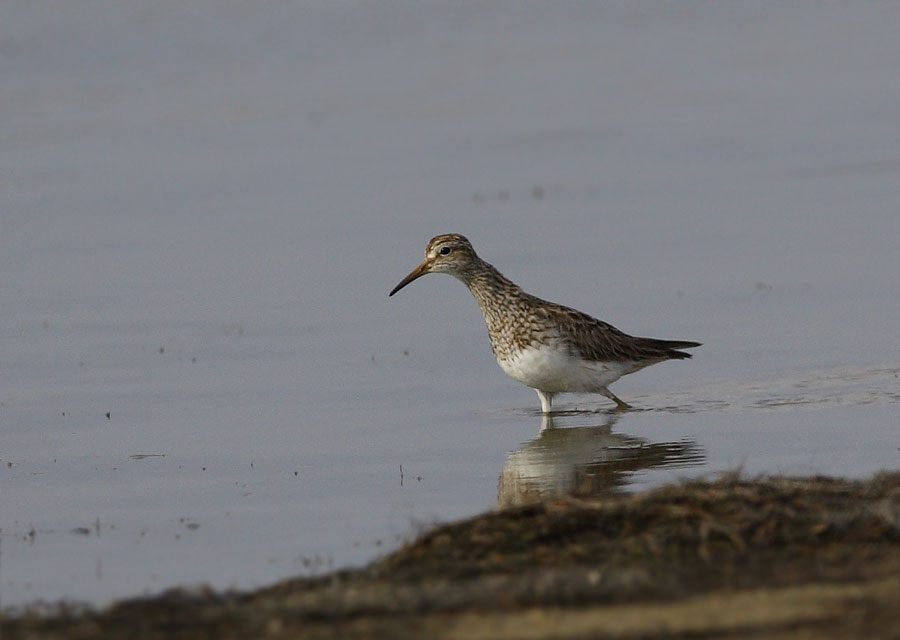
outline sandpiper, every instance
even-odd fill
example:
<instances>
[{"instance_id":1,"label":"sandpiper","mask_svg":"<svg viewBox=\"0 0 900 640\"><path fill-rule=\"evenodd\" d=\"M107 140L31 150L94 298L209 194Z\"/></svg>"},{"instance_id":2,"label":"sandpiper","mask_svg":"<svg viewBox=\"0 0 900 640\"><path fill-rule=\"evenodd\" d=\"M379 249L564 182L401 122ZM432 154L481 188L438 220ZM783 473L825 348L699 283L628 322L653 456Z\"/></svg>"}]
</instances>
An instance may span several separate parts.
<instances>
[{"instance_id":1,"label":"sandpiper","mask_svg":"<svg viewBox=\"0 0 900 640\"><path fill-rule=\"evenodd\" d=\"M665 340L629 336L609 324L574 309L546 301L526 293L487 262L478 257L468 239L456 233L432 237L426 248L424 260L390 292L390 296L421 276L430 273L446 273L462 281L469 289L480 306L486 322L493 352L501 368L512 378L535 389L540 398L543 413L550 413L553 396L561 392L599 393L614 401L620 410L630 408L628 404L609 391L608 386L623 376L664 360L690 358L691 354L678 350L701 346L698 342Z\"/></svg>"}]
</instances>

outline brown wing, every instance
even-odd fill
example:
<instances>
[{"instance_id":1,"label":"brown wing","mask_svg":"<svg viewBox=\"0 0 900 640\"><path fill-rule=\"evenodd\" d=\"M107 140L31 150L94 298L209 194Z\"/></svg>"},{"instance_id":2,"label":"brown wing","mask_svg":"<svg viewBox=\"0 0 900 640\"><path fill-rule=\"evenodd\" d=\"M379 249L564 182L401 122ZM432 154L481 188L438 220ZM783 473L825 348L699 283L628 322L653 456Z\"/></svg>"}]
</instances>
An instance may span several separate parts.
<instances>
[{"instance_id":1,"label":"brown wing","mask_svg":"<svg viewBox=\"0 0 900 640\"><path fill-rule=\"evenodd\" d=\"M672 341L630 336L611 325L579 311L559 305L554 304L544 308L547 315L571 341L581 356L586 359L597 361L638 361L675 358L677 359L690 358L690 354L675 349L700 346L700 343L685 341Z\"/></svg>"}]
</instances>

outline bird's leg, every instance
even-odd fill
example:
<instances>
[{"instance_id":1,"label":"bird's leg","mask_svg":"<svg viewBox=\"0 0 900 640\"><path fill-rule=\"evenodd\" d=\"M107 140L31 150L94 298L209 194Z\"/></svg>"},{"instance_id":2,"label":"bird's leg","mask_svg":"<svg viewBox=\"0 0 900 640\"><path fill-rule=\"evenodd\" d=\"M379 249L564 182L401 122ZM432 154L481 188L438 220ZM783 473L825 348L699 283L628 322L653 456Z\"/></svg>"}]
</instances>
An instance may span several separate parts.
<instances>
[{"instance_id":1,"label":"bird's leg","mask_svg":"<svg viewBox=\"0 0 900 640\"><path fill-rule=\"evenodd\" d=\"M554 422L554 418L549 413L544 413L542 416L542 421L540 431L542 433L546 430L555 428Z\"/></svg>"},{"instance_id":2,"label":"bird's leg","mask_svg":"<svg viewBox=\"0 0 900 640\"><path fill-rule=\"evenodd\" d=\"M605 396L612 400L616 403L617 410L621 411L632 408L630 405L623 401L614 394L607 389L603 389L600 393Z\"/></svg>"},{"instance_id":3,"label":"bird's leg","mask_svg":"<svg viewBox=\"0 0 900 640\"><path fill-rule=\"evenodd\" d=\"M545 392L537 388L536 391L539 396L541 403L542 409L542 413L547 414L551 413L551 409L552 399L554 394L550 392Z\"/></svg>"}]
</instances>

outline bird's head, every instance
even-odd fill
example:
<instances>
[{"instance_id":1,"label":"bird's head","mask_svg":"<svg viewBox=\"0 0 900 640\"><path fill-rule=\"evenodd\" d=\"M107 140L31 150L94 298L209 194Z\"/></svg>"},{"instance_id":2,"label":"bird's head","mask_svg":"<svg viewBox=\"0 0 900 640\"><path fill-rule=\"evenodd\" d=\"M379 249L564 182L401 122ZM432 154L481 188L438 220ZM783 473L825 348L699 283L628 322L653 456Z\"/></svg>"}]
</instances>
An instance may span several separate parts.
<instances>
[{"instance_id":1,"label":"bird's head","mask_svg":"<svg viewBox=\"0 0 900 640\"><path fill-rule=\"evenodd\" d=\"M470 267L474 265L479 259L467 238L458 234L445 234L434 237L430 240L426 248L424 260L397 285L389 294L391 296L410 283L420 277L429 273L447 273L461 279Z\"/></svg>"}]
</instances>

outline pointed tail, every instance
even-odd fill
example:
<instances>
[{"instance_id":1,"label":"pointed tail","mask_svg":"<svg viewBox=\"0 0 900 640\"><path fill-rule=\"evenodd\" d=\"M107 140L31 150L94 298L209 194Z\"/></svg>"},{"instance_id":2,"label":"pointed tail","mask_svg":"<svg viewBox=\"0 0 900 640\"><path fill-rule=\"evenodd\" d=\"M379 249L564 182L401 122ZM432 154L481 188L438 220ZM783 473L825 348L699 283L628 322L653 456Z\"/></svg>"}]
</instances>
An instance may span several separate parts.
<instances>
[{"instance_id":1,"label":"pointed tail","mask_svg":"<svg viewBox=\"0 0 900 640\"><path fill-rule=\"evenodd\" d=\"M646 346L663 351L670 359L687 359L692 357L692 354L682 351L677 349L687 349L702 346L702 343L690 341L682 341L666 340L647 338L645 344Z\"/></svg>"}]
</instances>

